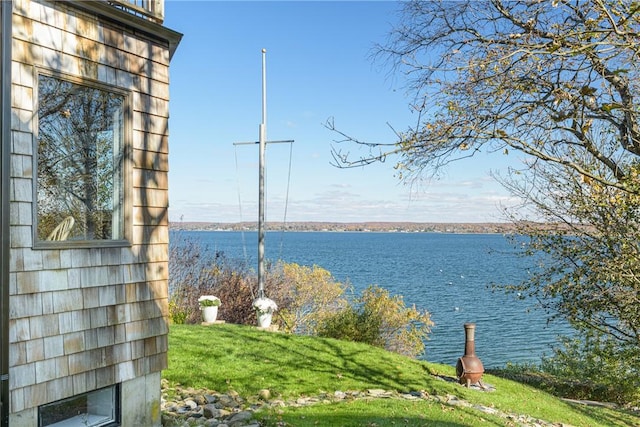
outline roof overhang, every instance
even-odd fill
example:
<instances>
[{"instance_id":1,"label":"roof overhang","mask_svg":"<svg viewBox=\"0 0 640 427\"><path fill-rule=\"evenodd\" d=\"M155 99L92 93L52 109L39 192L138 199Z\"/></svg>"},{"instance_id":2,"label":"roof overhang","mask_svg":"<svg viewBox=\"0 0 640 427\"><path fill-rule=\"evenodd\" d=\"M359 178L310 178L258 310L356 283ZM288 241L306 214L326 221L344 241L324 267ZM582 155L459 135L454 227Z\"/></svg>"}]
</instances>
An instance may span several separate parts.
<instances>
[{"instance_id":1,"label":"roof overhang","mask_svg":"<svg viewBox=\"0 0 640 427\"><path fill-rule=\"evenodd\" d=\"M131 29L136 32L149 36L165 44L169 50L169 57L172 58L182 38L183 34L170 29L160 24L115 7L105 1L95 0L79 1L67 0L57 0L58 3L64 3L67 7L78 9L101 18L109 20L120 25Z\"/></svg>"}]
</instances>

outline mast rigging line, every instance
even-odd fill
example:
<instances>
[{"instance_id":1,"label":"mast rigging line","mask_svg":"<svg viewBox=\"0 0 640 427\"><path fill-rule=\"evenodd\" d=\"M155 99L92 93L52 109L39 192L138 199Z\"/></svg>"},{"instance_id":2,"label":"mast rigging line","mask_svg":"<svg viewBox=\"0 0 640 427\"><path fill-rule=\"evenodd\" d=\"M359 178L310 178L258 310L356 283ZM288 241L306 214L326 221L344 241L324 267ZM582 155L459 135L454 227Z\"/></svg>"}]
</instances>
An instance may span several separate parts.
<instances>
[{"instance_id":1,"label":"mast rigging line","mask_svg":"<svg viewBox=\"0 0 640 427\"><path fill-rule=\"evenodd\" d=\"M236 178L238 198L238 203L240 219L241 224L243 221L243 217L241 195L241 187L239 170L238 161L237 146L234 150L235 163L236 171ZM243 248L244 262L248 264L248 257L246 248L246 244L244 231L242 228L241 232L242 248Z\"/></svg>"},{"instance_id":2,"label":"mast rigging line","mask_svg":"<svg viewBox=\"0 0 640 427\"><path fill-rule=\"evenodd\" d=\"M280 247L279 254L278 258L281 259L283 250L284 239L284 235L287 222L287 217L289 197L291 177L292 165L292 159L293 143L291 143L290 146L287 184L285 196L285 201L283 219L283 224L280 236L281 236L280 243Z\"/></svg>"},{"instance_id":3,"label":"mast rigging line","mask_svg":"<svg viewBox=\"0 0 640 427\"><path fill-rule=\"evenodd\" d=\"M287 180L282 227L280 238L279 252L278 259L282 257L284 241L285 226L287 222L288 209L292 171L292 164L293 146L294 140L279 140L277 141L267 141L268 144L275 143L288 143L290 144L287 174ZM237 142L232 144L237 148L234 150L235 160L236 176L240 222L244 222L243 209L242 210L241 184L240 179L237 149L238 145L254 145L260 143L257 141L255 142ZM248 258L244 230L241 230L242 241L243 249L244 261L248 263Z\"/></svg>"}]
</instances>

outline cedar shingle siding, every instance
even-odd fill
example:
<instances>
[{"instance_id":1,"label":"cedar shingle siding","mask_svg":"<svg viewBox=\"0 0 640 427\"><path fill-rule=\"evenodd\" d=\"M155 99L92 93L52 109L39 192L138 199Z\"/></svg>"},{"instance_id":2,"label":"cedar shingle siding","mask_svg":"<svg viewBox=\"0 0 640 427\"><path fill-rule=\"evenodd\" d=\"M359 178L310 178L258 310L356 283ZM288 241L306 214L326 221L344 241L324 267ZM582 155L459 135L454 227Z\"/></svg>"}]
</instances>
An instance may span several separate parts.
<instances>
[{"instance_id":1,"label":"cedar shingle siding","mask_svg":"<svg viewBox=\"0 0 640 427\"><path fill-rule=\"evenodd\" d=\"M11 421L18 425L31 425L38 406L106 386L130 381L143 387L159 387L159 372L167 366L168 194L167 174L168 168L169 62L171 53L165 39L131 29L125 20L120 24L68 2L17 0L13 4L11 81L12 133L10 215L10 268L9 381L11 414L29 410ZM38 70L111 86L129 93L131 110L125 136L130 141L128 186L125 190L125 222L129 245L84 247L34 248L34 226L36 222L34 204L36 132ZM159 413L136 414L140 423L159 425ZM127 403L123 402L123 419L127 419ZM148 411L159 412L152 403ZM145 412L139 405L135 410Z\"/></svg>"}]
</instances>

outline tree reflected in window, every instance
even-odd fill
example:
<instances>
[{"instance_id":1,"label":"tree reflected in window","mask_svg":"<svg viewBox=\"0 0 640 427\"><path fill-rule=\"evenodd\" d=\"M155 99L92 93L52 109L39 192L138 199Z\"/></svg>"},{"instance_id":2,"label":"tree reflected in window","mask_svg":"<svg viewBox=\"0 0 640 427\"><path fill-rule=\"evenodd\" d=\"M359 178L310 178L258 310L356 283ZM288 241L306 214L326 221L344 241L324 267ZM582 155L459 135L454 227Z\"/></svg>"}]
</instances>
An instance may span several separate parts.
<instances>
[{"instance_id":1,"label":"tree reflected in window","mask_svg":"<svg viewBox=\"0 0 640 427\"><path fill-rule=\"evenodd\" d=\"M37 230L38 240L107 240L123 238L123 136L124 96L95 87L85 86L41 74L38 83L38 117L39 121L37 159Z\"/></svg>"}]
</instances>

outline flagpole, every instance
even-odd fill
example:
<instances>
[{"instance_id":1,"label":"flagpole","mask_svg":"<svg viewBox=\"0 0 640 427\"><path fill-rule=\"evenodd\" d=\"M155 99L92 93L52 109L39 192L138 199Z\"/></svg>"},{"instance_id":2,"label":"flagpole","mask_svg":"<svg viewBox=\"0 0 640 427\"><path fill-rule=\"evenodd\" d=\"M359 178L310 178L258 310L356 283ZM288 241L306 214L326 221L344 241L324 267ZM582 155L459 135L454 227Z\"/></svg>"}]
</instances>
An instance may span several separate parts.
<instances>
[{"instance_id":1,"label":"flagpole","mask_svg":"<svg viewBox=\"0 0 640 427\"><path fill-rule=\"evenodd\" d=\"M266 122L267 118L266 99L266 49L262 49L262 122L259 126L259 140L251 142L237 142L233 145L259 144L259 186L258 190L259 194L258 207L258 297L254 302L254 306L260 310L266 310L265 313L273 313L277 308L275 302L267 298L265 294L265 187L265 157L266 145L270 143L293 143L295 140L287 140L267 141L266 136ZM262 308L266 302L268 307ZM261 321L259 315L259 326ZM270 317L267 323L270 324Z\"/></svg>"},{"instance_id":2,"label":"flagpole","mask_svg":"<svg viewBox=\"0 0 640 427\"><path fill-rule=\"evenodd\" d=\"M265 159L266 135L266 49L262 48L262 122L259 128L259 196L258 219L258 297L261 298L265 297L264 287L265 259L264 261L265 251L265 232L264 228L265 216L265 198L264 194L265 186Z\"/></svg>"}]
</instances>

